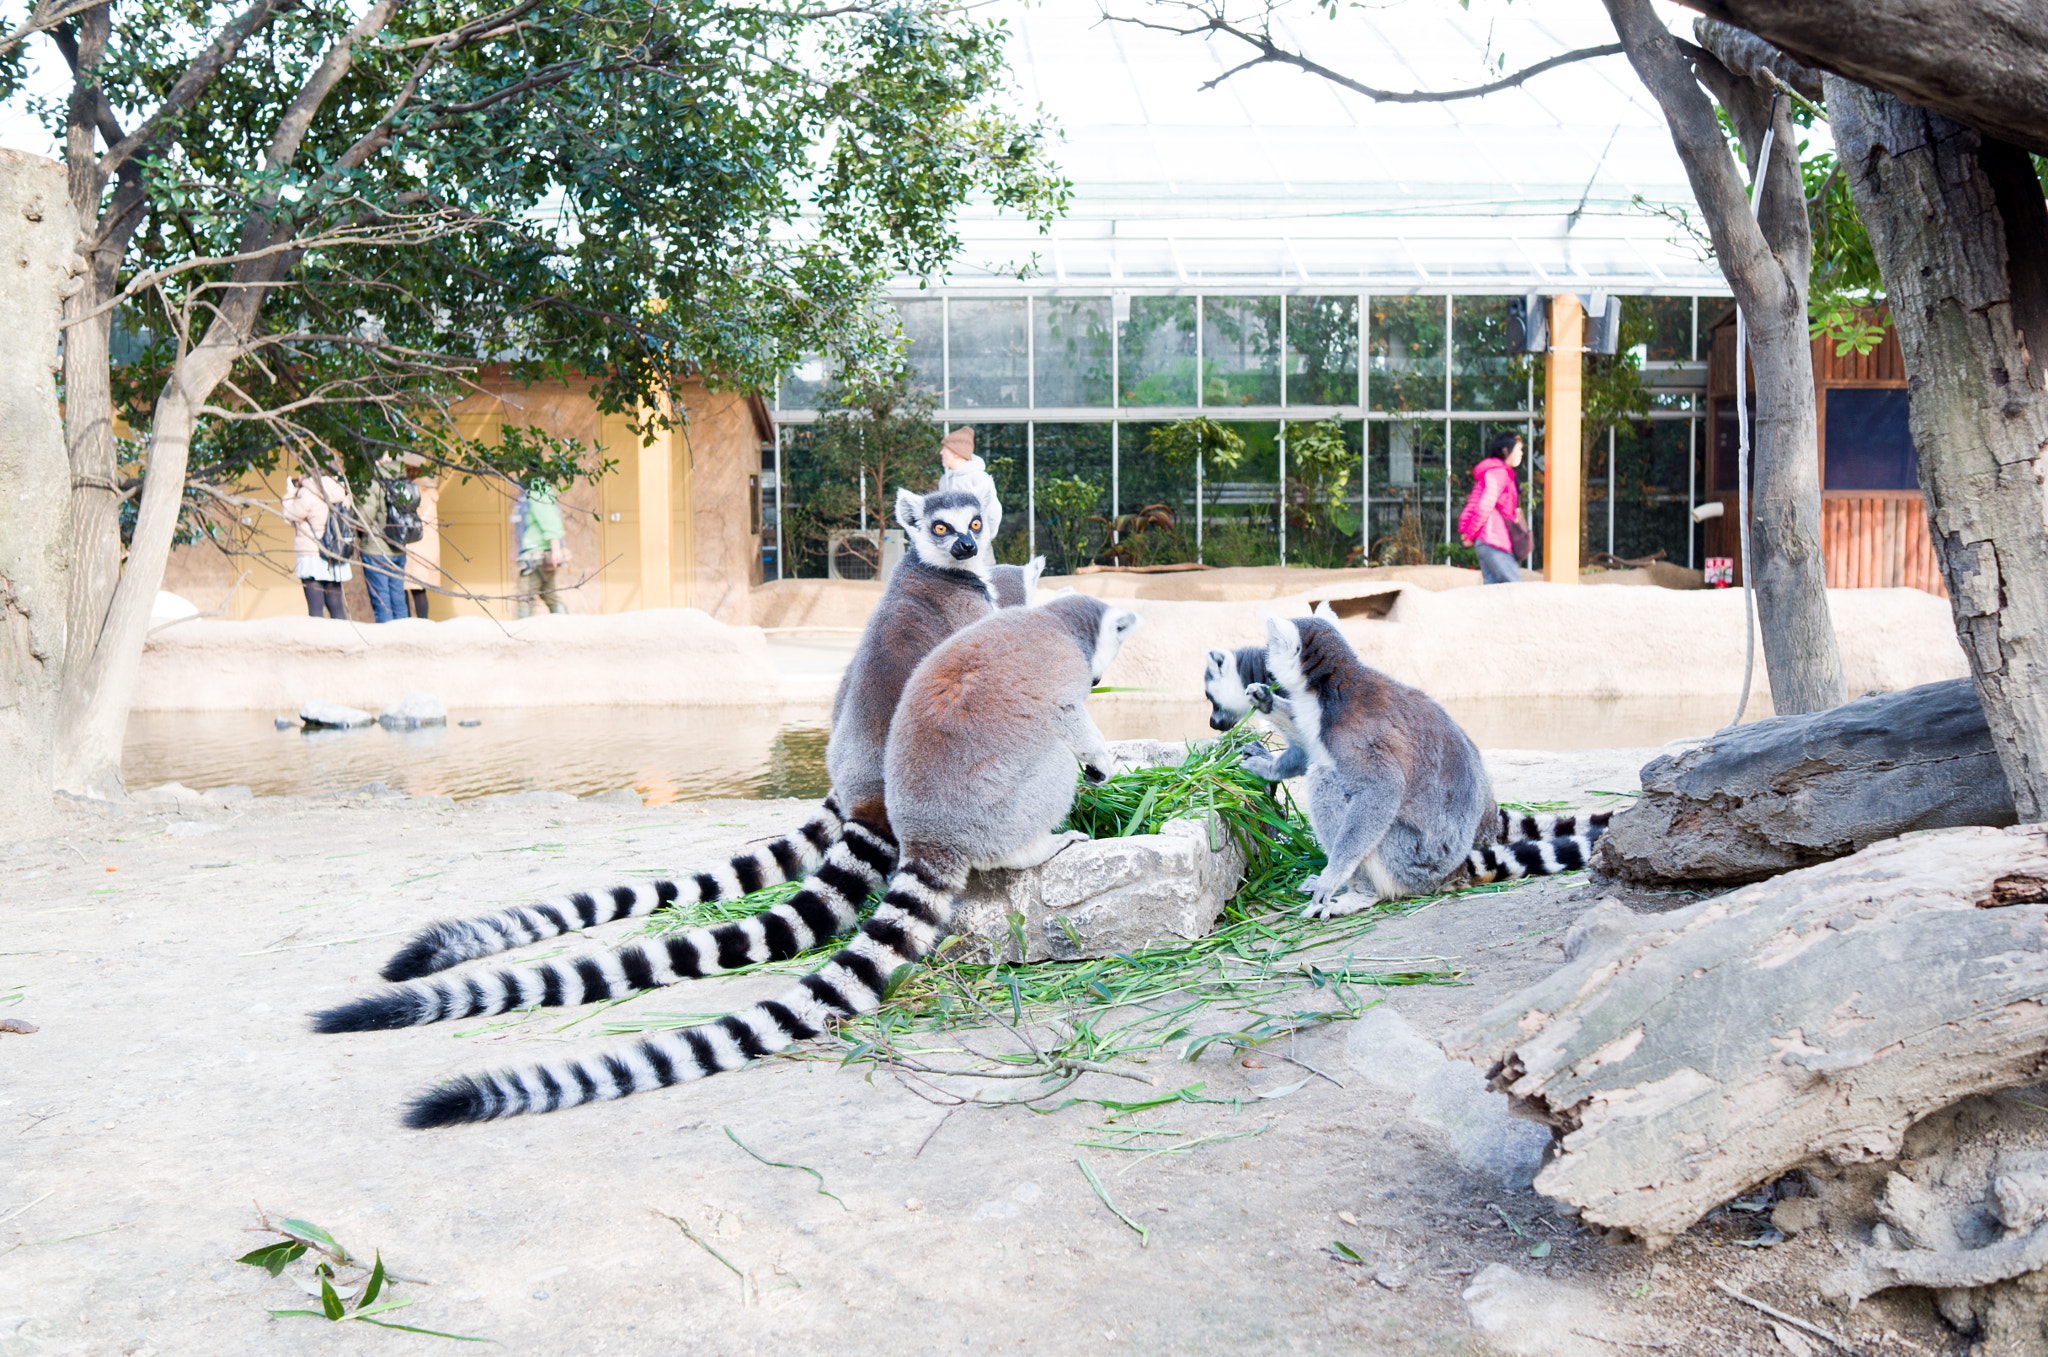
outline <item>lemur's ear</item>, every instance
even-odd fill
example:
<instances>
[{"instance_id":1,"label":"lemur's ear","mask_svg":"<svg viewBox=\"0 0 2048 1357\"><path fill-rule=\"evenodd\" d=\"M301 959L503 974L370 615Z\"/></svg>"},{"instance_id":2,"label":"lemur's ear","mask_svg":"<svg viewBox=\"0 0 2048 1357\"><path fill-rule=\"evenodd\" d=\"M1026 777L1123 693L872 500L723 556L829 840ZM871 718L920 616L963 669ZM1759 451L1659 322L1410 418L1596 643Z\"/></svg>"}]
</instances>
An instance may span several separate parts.
<instances>
[{"instance_id":1,"label":"lemur's ear","mask_svg":"<svg viewBox=\"0 0 2048 1357\"><path fill-rule=\"evenodd\" d=\"M1207 662L1212 672L1221 672L1227 664L1229 659L1227 652L1221 649L1212 649L1207 652Z\"/></svg>"},{"instance_id":2,"label":"lemur's ear","mask_svg":"<svg viewBox=\"0 0 2048 1357\"><path fill-rule=\"evenodd\" d=\"M1335 622L1340 620L1328 598L1316 602L1311 611L1311 616L1325 619Z\"/></svg>"},{"instance_id":3,"label":"lemur's ear","mask_svg":"<svg viewBox=\"0 0 2048 1357\"><path fill-rule=\"evenodd\" d=\"M924 513L925 497L915 493L906 488L899 488L895 505L895 515L901 526L907 530L915 530Z\"/></svg>"},{"instance_id":4,"label":"lemur's ear","mask_svg":"<svg viewBox=\"0 0 2048 1357\"><path fill-rule=\"evenodd\" d=\"M1291 621L1269 614L1265 617L1269 657L1292 655L1299 650L1299 633Z\"/></svg>"}]
</instances>

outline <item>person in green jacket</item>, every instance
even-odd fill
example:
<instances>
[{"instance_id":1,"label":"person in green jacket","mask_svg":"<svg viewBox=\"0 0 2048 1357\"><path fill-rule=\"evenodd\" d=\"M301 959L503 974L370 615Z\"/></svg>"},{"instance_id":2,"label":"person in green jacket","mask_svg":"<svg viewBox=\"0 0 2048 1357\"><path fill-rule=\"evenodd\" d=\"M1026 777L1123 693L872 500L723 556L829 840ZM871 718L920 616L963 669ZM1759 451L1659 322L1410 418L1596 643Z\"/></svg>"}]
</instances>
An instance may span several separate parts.
<instances>
[{"instance_id":1,"label":"person in green jacket","mask_svg":"<svg viewBox=\"0 0 2048 1357\"><path fill-rule=\"evenodd\" d=\"M554 488L539 480L528 486L517 507L519 584L516 615L521 619L531 615L536 596L544 603L550 613L568 613L557 592L556 573L568 558L561 513Z\"/></svg>"}]
</instances>

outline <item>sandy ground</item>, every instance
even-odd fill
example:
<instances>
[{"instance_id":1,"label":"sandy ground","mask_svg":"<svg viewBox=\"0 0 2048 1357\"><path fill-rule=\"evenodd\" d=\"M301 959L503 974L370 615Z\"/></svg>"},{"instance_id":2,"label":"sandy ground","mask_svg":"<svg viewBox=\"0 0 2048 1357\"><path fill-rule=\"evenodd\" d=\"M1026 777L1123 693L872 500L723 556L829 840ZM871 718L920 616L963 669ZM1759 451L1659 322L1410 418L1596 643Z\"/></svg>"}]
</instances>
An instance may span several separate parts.
<instances>
[{"instance_id":1,"label":"sandy ground","mask_svg":"<svg viewBox=\"0 0 2048 1357\"><path fill-rule=\"evenodd\" d=\"M1945 1352L1928 1318L1870 1303L1850 1317L1824 1312L1785 1276L1805 1237L1771 1250L1740 1247L1752 1220L1710 1222L1655 1259L1592 1237L1526 1189L1544 1140L1430 1041L1558 965L1561 930L1592 902L1580 877L1462 899L1382 923L1350 952L1464 971L1459 985L1385 990L1381 1006L1248 1058L1213 1049L1196 1064L1154 1063L1163 1091L1199 1083L1218 1102L1174 1104L1133 1120L1196 1138L1260 1133L1144 1160L1092 1147L1107 1113L1087 1103L1050 1112L936 1106L888 1074L792 1059L626 1102L423 1135L398 1127L401 1100L444 1076L534 1055L537 1043L601 1044L587 1013L340 1037L311 1036L302 1015L366 990L398 939L425 921L634 873L688 869L716 850L796 821L801 802L711 802L651 808L509 799L456 804L428 798L323 802L284 798L67 812L64 832L7 853L0 1014L40 1029L0 1041L0 1354L447 1351L447 1340L265 1313L307 1303L291 1282L232 1261L258 1244L254 1207L315 1222L409 1278L397 1321L495 1339L502 1351L541 1353L1259 1352L1488 1353L1517 1351L1783 1353L1756 1315L1708 1288L1720 1277L1892 1353L1884 1329ZM1496 758L1502 796L1533 799L1625 785L1646 751L1589 751L1573 756ZM642 995L619 1012L729 1010L787 982L746 976ZM1560 1346L1529 1348L1537 1306L1515 1286L1566 1286ZM1151 1096L1143 1084L1091 1074L1072 1093L1111 1101ZM1075 1160L1092 1163L1117 1206L1150 1231L1148 1246L1096 1198ZM817 1169L835 1202L806 1174L757 1162L727 1131L764 1157ZM1495 1300L1491 1332L1476 1330L1468 1289Z\"/></svg>"}]
</instances>

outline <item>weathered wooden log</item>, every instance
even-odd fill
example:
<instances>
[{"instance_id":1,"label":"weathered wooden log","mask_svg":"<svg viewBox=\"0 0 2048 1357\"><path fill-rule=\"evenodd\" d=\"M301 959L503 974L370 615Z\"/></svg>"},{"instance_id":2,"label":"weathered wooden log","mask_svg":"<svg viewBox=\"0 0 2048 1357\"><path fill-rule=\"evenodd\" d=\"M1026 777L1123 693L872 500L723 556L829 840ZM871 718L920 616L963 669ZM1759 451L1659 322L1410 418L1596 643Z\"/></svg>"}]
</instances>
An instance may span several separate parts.
<instances>
[{"instance_id":1,"label":"weathered wooden log","mask_svg":"<svg viewBox=\"0 0 2048 1357\"><path fill-rule=\"evenodd\" d=\"M1869 1162L1893 1157L1912 1122L1972 1094L2039 1081L2048 1071L2048 824L2003 829L1965 828L1906 836L1664 915L1634 916L1610 905L1567 936L1568 963L1548 979L1488 1013L1448 1048L1484 1068L1521 1114L1549 1124L1563 1135L1535 1188L1578 1207L1590 1223L1626 1230L1657 1248L1740 1191L1803 1164Z\"/></svg>"},{"instance_id":2,"label":"weathered wooden log","mask_svg":"<svg viewBox=\"0 0 2048 1357\"><path fill-rule=\"evenodd\" d=\"M1969 679L1960 679L1862 698L1828 711L1755 722L1716 736L1699 747L1654 760L1642 770L1643 796L1615 818L1600 847L1600 869L1637 885L1699 880L1742 884L1847 855L1874 843L1913 831L1969 825L2008 827L2017 817L1981 705Z\"/></svg>"}]
</instances>

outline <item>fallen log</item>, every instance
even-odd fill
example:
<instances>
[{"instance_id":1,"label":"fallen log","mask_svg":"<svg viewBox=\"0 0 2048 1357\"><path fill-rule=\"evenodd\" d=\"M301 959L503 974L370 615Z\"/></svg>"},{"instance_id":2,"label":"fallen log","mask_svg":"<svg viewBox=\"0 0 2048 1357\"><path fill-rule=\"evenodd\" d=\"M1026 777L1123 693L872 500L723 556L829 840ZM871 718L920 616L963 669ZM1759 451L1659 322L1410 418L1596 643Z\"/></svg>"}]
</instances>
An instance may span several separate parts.
<instances>
[{"instance_id":1,"label":"fallen log","mask_svg":"<svg viewBox=\"0 0 2048 1357\"><path fill-rule=\"evenodd\" d=\"M1643 794L1636 804L1616 816L1599 849L1599 869L1638 886L1701 881L1745 883L1848 855L1873 843L1913 831L1971 825L2002 827L2015 823L2015 810L1977 694L1966 678L1862 698L1827 711L1754 722L1716 735L1697 747L1656 759L1642 769Z\"/></svg>"},{"instance_id":2,"label":"fallen log","mask_svg":"<svg viewBox=\"0 0 2048 1357\"><path fill-rule=\"evenodd\" d=\"M1566 938L1567 965L1455 1036L1449 1051L1479 1065L1520 1114L1551 1125L1562 1137L1534 1185L1540 1192L1577 1206L1589 1223L1627 1231L1658 1248L1740 1191L1804 1164L1888 1160L1913 1122L1973 1094L2037 1082L2048 1072L2048 824L2003 829L1967 828L1915 834L1662 915L1636 916L1611 903L1582 920Z\"/></svg>"}]
</instances>

